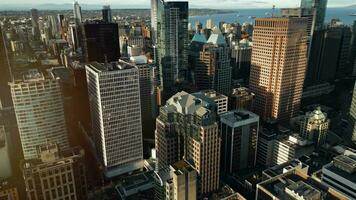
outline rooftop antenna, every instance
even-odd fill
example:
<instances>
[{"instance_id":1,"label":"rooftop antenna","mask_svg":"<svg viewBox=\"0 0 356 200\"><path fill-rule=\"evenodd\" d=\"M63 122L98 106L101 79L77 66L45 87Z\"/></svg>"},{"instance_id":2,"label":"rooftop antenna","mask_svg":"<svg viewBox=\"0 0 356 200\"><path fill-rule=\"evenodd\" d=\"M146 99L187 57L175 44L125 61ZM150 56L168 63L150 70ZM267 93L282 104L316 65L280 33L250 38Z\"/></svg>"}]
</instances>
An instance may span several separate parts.
<instances>
[{"instance_id":1,"label":"rooftop antenna","mask_svg":"<svg viewBox=\"0 0 356 200\"><path fill-rule=\"evenodd\" d=\"M275 5L273 5L272 10L272 18L274 18L275 10Z\"/></svg>"}]
</instances>

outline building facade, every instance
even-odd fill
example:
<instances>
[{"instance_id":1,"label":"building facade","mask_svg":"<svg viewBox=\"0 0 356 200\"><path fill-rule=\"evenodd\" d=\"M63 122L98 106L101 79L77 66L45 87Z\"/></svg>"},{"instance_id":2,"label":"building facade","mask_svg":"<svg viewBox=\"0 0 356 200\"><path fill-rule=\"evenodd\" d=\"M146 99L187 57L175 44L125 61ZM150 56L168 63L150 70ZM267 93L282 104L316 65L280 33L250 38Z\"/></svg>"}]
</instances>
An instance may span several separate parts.
<instances>
[{"instance_id":1,"label":"building facade","mask_svg":"<svg viewBox=\"0 0 356 200\"><path fill-rule=\"evenodd\" d=\"M255 114L251 112L243 110L237 111L231 111L221 115L220 120L219 128L221 133L222 142L221 155L221 173L231 174L243 169L252 168L255 166L256 162L257 145L257 141L259 129L259 117Z\"/></svg>"},{"instance_id":2,"label":"building facade","mask_svg":"<svg viewBox=\"0 0 356 200\"><path fill-rule=\"evenodd\" d=\"M262 119L266 120L272 118L277 119L280 121L288 122L290 118L294 116L299 110L302 94L307 62L307 23L306 19L298 18L262 18L256 20L253 37L254 45L252 52L251 70L250 77L250 82L249 86L252 92L256 94L256 99L254 105L255 111Z\"/></svg>"},{"instance_id":3,"label":"building facade","mask_svg":"<svg viewBox=\"0 0 356 200\"><path fill-rule=\"evenodd\" d=\"M54 79L47 77L36 69L32 69L21 79L13 80L15 81L9 83L11 89L11 93L18 126L23 153L25 159L35 158L37 156L36 151L36 146L50 142L54 142L58 144L60 148L65 148L69 146L68 135L65 118L64 111L63 97L60 86L59 80Z\"/></svg>"},{"instance_id":4,"label":"building facade","mask_svg":"<svg viewBox=\"0 0 356 200\"><path fill-rule=\"evenodd\" d=\"M140 93L139 71L134 65L121 61L114 63L102 64L95 62L86 65L86 74L88 86L89 101L92 121L92 134L98 156L100 161L103 166L106 177L112 177L139 169L143 167L143 155L142 132Z\"/></svg>"},{"instance_id":5,"label":"building facade","mask_svg":"<svg viewBox=\"0 0 356 200\"><path fill-rule=\"evenodd\" d=\"M317 108L317 109L312 112L307 112L301 124L300 136L304 138L314 142L316 146L321 146L326 143L326 139L329 128L330 121L327 117L327 114L322 112L320 107Z\"/></svg>"},{"instance_id":6,"label":"building facade","mask_svg":"<svg viewBox=\"0 0 356 200\"><path fill-rule=\"evenodd\" d=\"M85 200L87 193L87 185L84 158L84 151L79 148L64 149L60 150L56 144L46 144L44 145L38 146L38 158L25 160L22 162L21 167L25 184L27 199L32 200L45 200L58 199L81 200Z\"/></svg>"}]
</instances>

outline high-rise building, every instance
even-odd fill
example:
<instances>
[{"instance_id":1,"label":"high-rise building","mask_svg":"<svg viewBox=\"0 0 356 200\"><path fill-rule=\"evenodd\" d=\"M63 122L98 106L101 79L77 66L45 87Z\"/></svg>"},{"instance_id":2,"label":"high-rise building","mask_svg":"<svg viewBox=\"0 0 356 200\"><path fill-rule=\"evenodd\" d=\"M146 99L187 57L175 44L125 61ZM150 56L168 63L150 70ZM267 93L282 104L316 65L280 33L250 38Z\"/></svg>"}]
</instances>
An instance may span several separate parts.
<instances>
[{"instance_id":1,"label":"high-rise building","mask_svg":"<svg viewBox=\"0 0 356 200\"><path fill-rule=\"evenodd\" d=\"M354 143L356 143L356 82L355 84L353 94L352 100L350 108L350 120L352 128L351 138Z\"/></svg>"},{"instance_id":2,"label":"high-rise building","mask_svg":"<svg viewBox=\"0 0 356 200\"><path fill-rule=\"evenodd\" d=\"M111 9L109 5L105 5L104 7L103 5L102 12L102 17L104 22L108 23L112 23L112 16Z\"/></svg>"},{"instance_id":3,"label":"high-rise building","mask_svg":"<svg viewBox=\"0 0 356 200\"><path fill-rule=\"evenodd\" d=\"M321 145L325 144L327 135L329 128L330 121L327 117L327 114L322 112L320 107L317 108L317 109L312 112L307 112L301 124L300 136L304 138L314 142L316 146L320 147Z\"/></svg>"},{"instance_id":4,"label":"high-rise building","mask_svg":"<svg viewBox=\"0 0 356 200\"><path fill-rule=\"evenodd\" d=\"M256 20L254 29L252 57L251 65L250 82L249 86L252 92L256 94L256 99L254 105L254 109L259 116L264 120L274 118L280 121L287 122L299 111L307 62L307 33L306 31L307 23L306 19L300 18L262 18Z\"/></svg>"},{"instance_id":5,"label":"high-rise building","mask_svg":"<svg viewBox=\"0 0 356 200\"><path fill-rule=\"evenodd\" d=\"M348 59L350 47L351 37L351 32L349 27L341 25L342 26L330 26L323 30L317 31L314 33L312 46L308 69L306 79L306 84L310 85L322 82L333 82L337 78L341 78L347 76L352 73L353 68L348 66Z\"/></svg>"},{"instance_id":6,"label":"high-rise building","mask_svg":"<svg viewBox=\"0 0 356 200\"><path fill-rule=\"evenodd\" d=\"M57 143L61 149L69 146L66 123L65 120L63 98L60 87L59 80L46 77L36 69L32 69L20 79L15 80L9 83L15 112L24 156L25 159L35 158L37 156L36 151L37 146L48 142Z\"/></svg>"},{"instance_id":7,"label":"high-rise building","mask_svg":"<svg viewBox=\"0 0 356 200\"><path fill-rule=\"evenodd\" d=\"M219 136L218 127L216 116L216 104L207 102L202 99L183 91L178 93L170 98L160 110L160 114L156 120L156 131L155 136L157 156L157 168L160 169L168 166L184 158L191 161L193 166L196 170L199 178L199 187L202 194L210 193L218 189L219 185L220 148L221 140Z\"/></svg>"},{"instance_id":8,"label":"high-rise building","mask_svg":"<svg viewBox=\"0 0 356 200\"><path fill-rule=\"evenodd\" d=\"M205 101L212 103L212 104L215 103L217 107L217 109L216 113L219 115L227 112L228 110L228 97L213 90L206 90L195 93L193 93L193 95L204 100Z\"/></svg>"},{"instance_id":9,"label":"high-rise building","mask_svg":"<svg viewBox=\"0 0 356 200\"><path fill-rule=\"evenodd\" d=\"M163 90L163 99L166 100L175 93L176 85L186 80L188 72L188 46L189 42L188 33L188 1L169 1L165 2L162 0L158 0L157 11L157 42L158 60L160 72L160 78L161 90Z\"/></svg>"},{"instance_id":10,"label":"high-rise building","mask_svg":"<svg viewBox=\"0 0 356 200\"><path fill-rule=\"evenodd\" d=\"M265 124L260 130L258 135L257 154L256 162L264 166L269 167L273 165L273 160L274 148L275 144L278 134L278 124L274 121L270 121L265 123Z\"/></svg>"},{"instance_id":11,"label":"high-rise building","mask_svg":"<svg viewBox=\"0 0 356 200\"><path fill-rule=\"evenodd\" d=\"M156 41L157 37L157 18L158 12L157 14L158 5L158 1L160 0L151 0L151 33L153 41L153 44L156 44L157 40Z\"/></svg>"},{"instance_id":12,"label":"high-rise building","mask_svg":"<svg viewBox=\"0 0 356 200\"><path fill-rule=\"evenodd\" d=\"M73 9L73 13L76 26L77 25L81 24L82 22L82 14L81 7L77 1L75 1L74 4Z\"/></svg>"},{"instance_id":13,"label":"high-rise building","mask_svg":"<svg viewBox=\"0 0 356 200\"><path fill-rule=\"evenodd\" d=\"M356 199L356 152L354 151L346 150L344 154L334 157L332 162L328 164L323 166L322 171L322 175L321 179L322 183L328 186L345 195L349 199Z\"/></svg>"},{"instance_id":14,"label":"high-rise building","mask_svg":"<svg viewBox=\"0 0 356 200\"><path fill-rule=\"evenodd\" d=\"M312 9L314 13L313 14L315 19L312 21L314 21L313 26L313 30L317 30L316 31L323 29L325 17L327 5L327 0L302 0L301 3L301 8L308 9Z\"/></svg>"},{"instance_id":15,"label":"high-rise building","mask_svg":"<svg viewBox=\"0 0 356 200\"><path fill-rule=\"evenodd\" d=\"M248 88L243 87L240 87L232 89L232 91L229 95L229 110L238 110L242 109L251 111L253 107L253 103L255 98L255 94L251 92Z\"/></svg>"},{"instance_id":16,"label":"high-rise building","mask_svg":"<svg viewBox=\"0 0 356 200\"><path fill-rule=\"evenodd\" d=\"M196 200L197 198L197 174L194 168L187 161L183 160L182 160L175 163L170 166L171 173L173 186L173 198L169 198L169 199L176 200Z\"/></svg>"},{"instance_id":17,"label":"high-rise building","mask_svg":"<svg viewBox=\"0 0 356 200\"><path fill-rule=\"evenodd\" d=\"M227 45L224 37L219 29L215 27L207 42L203 47L203 48L200 52L199 60L196 62L195 71L195 80L198 90L202 90L213 89L217 92L224 94L229 94L231 86L231 68L230 64L229 53L230 49Z\"/></svg>"},{"instance_id":18,"label":"high-rise building","mask_svg":"<svg viewBox=\"0 0 356 200\"><path fill-rule=\"evenodd\" d=\"M251 112L243 110L237 111L231 111L224 114L220 115L220 122L219 127L221 134L222 141L221 150L221 173L231 174L243 169L252 168L256 165L256 161L257 141L259 129L259 117L255 114Z\"/></svg>"},{"instance_id":19,"label":"high-rise building","mask_svg":"<svg viewBox=\"0 0 356 200\"><path fill-rule=\"evenodd\" d=\"M231 46L231 54L232 78L233 80L237 80L244 83L248 83L248 80L250 76L251 57L252 53L252 42L246 39L242 39L244 40L239 41L239 43Z\"/></svg>"},{"instance_id":20,"label":"high-rise building","mask_svg":"<svg viewBox=\"0 0 356 200\"><path fill-rule=\"evenodd\" d=\"M352 29L352 36L350 48L349 61L350 65L352 66L353 70L352 74L355 75L356 73L356 19L354 22L351 31Z\"/></svg>"},{"instance_id":21,"label":"high-rise building","mask_svg":"<svg viewBox=\"0 0 356 200\"><path fill-rule=\"evenodd\" d=\"M139 70L135 66L120 60L119 62L102 64L95 62L86 65L86 70L90 108L91 112L92 126L92 132L94 141L99 159L104 168L105 175L110 178L125 173L130 172L143 167L143 152L141 115Z\"/></svg>"},{"instance_id":22,"label":"high-rise building","mask_svg":"<svg viewBox=\"0 0 356 200\"><path fill-rule=\"evenodd\" d=\"M197 199L198 192L197 183L197 174L195 170L191 164L184 160L180 160L167 167L161 169L156 171L154 175L155 183L154 190L155 188L155 194L154 199L157 200L182 200L180 199L187 200L193 200Z\"/></svg>"},{"instance_id":23,"label":"high-rise building","mask_svg":"<svg viewBox=\"0 0 356 200\"><path fill-rule=\"evenodd\" d=\"M213 29L214 27L214 23L212 19L208 19L206 23L206 28L209 29Z\"/></svg>"},{"instance_id":24,"label":"high-rise building","mask_svg":"<svg viewBox=\"0 0 356 200\"><path fill-rule=\"evenodd\" d=\"M303 156L308 156L312 154L314 150L314 146L313 143L300 137L298 134L293 134L288 136L288 135L278 138L275 142L273 158L272 163L273 161L273 165L279 165L292 160L294 159L298 159Z\"/></svg>"},{"instance_id":25,"label":"high-rise building","mask_svg":"<svg viewBox=\"0 0 356 200\"><path fill-rule=\"evenodd\" d=\"M79 148L61 149L55 144L46 144L44 145L38 146L37 157L35 158L22 161L21 166L20 165L22 171L26 189L27 199L32 200L68 199L73 200L86 200L87 191L86 170L84 160L84 150Z\"/></svg>"},{"instance_id":26,"label":"high-rise building","mask_svg":"<svg viewBox=\"0 0 356 200\"><path fill-rule=\"evenodd\" d=\"M37 9L31 9L31 16L32 30L32 34L35 40L40 40L41 35L40 37L39 21L39 14Z\"/></svg>"},{"instance_id":27,"label":"high-rise building","mask_svg":"<svg viewBox=\"0 0 356 200\"><path fill-rule=\"evenodd\" d=\"M136 66L139 70L140 89L141 111L142 120L143 138L146 139L154 139L155 122L155 118L157 117L157 88L156 90L157 84L157 69L155 65L147 62L146 56L142 55L143 56L131 57L131 62L135 63Z\"/></svg>"},{"instance_id":28,"label":"high-rise building","mask_svg":"<svg viewBox=\"0 0 356 200\"><path fill-rule=\"evenodd\" d=\"M3 33L1 25L0 27L0 77L0 109L3 107L7 107L12 105L10 90L8 83L9 82L10 82L12 78L10 64L8 56L8 52L5 39L5 35Z\"/></svg>"},{"instance_id":29,"label":"high-rise building","mask_svg":"<svg viewBox=\"0 0 356 200\"><path fill-rule=\"evenodd\" d=\"M116 23L110 23L94 22L92 23L86 23L83 25L84 43L84 51L85 57L87 62L91 62L94 61L102 63L109 62L115 62L119 60L120 56L118 26Z\"/></svg>"}]
</instances>

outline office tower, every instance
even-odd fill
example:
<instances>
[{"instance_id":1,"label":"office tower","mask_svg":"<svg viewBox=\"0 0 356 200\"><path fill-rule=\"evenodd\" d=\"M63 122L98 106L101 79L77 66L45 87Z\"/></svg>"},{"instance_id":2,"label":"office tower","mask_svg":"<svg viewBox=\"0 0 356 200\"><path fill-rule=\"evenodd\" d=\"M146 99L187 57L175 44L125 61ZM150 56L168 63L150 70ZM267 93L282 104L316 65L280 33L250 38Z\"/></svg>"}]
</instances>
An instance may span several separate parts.
<instances>
[{"instance_id":1,"label":"office tower","mask_svg":"<svg viewBox=\"0 0 356 200\"><path fill-rule=\"evenodd\" d=\"M68 199L75 200L75 199L82 200L86 199L87 191L86 170L84 160L84 150L79 148L61 149L55 144L45 144L37 147L37 157L35 158L22 161L20 166L25 184L27 197L30 200Z\"/></svg>"},{"instance_id":2,"label":"office tower","mask_svg":"<svg viewBox=\"0 0 356 200\"><path fill-rule=\"evenodd\" d=\"M11 176L12 174L11 164L10 155L10 149L11 145L10 140L10 136L8 128L6 127L0 122L0 158L1 162L0 169L0 177L3 178L7 178ZM2 116L0 115L0 117L4 117Z\"/></svg>"},{"instance_id":3,"label":"office tower","mask_svg":"<svg viewBox=\"0 0 356 200\"><path fill-rule=\"evenodd\" d=\"M195 32L197 33L201 33L201 31L203 28L203 24L199 21L198 20L195 24Z\"/></svg>"},{"instance_id":4,"label":"office tower","mask_svg":"<svg viewBox=\"0 0 356 200\"><path fill-rule=\"evenodd\" d=\"M40 36L39 21L38 23L39 18L39 14L37 9L32 9L30 10L31 16L32 30L32 34L35 40L40 40Z\"/></svg>"},{"instance_id":5,"label":"office tower","mask_svg":"<svg viewBox=\"0 0 356 200\"><path fill-rule=\"evenodd\" d=\"M91 112L93 138L96 148L98 156L104 168L105 175L109 178L135 170L143 167L143 153L142 134L140 94L139 70L134 66L120 60L119 62L102 64L95 62L86 65L86 70L90 108Z\"/></svg>"},{"instance_id":6,"label":"office tower","mask_svg":"<svg viewBox=\"0 0 356 200\"><path fill-rule=\"evenodd\" d=\"M121 36L119 37L120 51L122 57L129 57L128 52L128 47L130 46L134 46L138 47L142 49L145 48L145 40L143 36L138 36L131 35L127 36Z\"/></svg>"},{"instance_id":7,"label":"office tower","mask_svg":"<svg viewBox=\"0 0 356 200\"><path fill-rule=\"evenodd\" d=\"M352 128L351 139L356 145L356 82L354 87L352 100L350 108L350 120Z\"/></svg>"},{"instance_id":8,"label":"office tower","mask_svg":"<svg viewBox=\"0 0 356 200\"><path fill-rule=\"evenodd\" d=\"M180 160L173 164L168 167L166 167L154 172L155 185L154 187L155 193L154 200L177 200L184 199L188 200L192 199L193 200L197 199L198 188L197 187L197 174L192 165L188 163L188 162L184 160Z\"/></svg>"},{"instance_id":9,"label":"office tower","mask_svg":"<svg viewBox=\"0 0 356 200\"><path fill-rule=\"evenodd\" d=\"M151 12L150 10L151 14L151 32L153 44L156 44L157 40L156 42L157 36L157 19L158 0L151 0Z\"/></svg>"},{"instance_id":10,"label":"office tower","mask_svg":"<svg viewBox=\"0 0 356 200\"><path fill-rule=\"evenodd\" d=\"M304 9L312 9L314 13L313 14L315 19L313 21L313 26L314 26L312 30L316 30L317 31L322 29L324 25L325 16L327 5L327 0L302 0L301 3L301 8Z\"/></svg>"},{"instance_id":11,"label":"office tower","mask_svg":"<svg viewBox=\"0 0 356 200\"><path fill-rule=\"evenodd\" d=\"M251 57L252 53L252 42L246 39L242 39L244 40L239 41L239 43L231 46L231 57L232 75L232 79L234 80L238 80L239 82L248 83L248 80L250 76Z\"/></svg>"},{"instance_id":12,"label":"office tower","mask_svg":"<svg viewBox=\"0 0 356 200\"><path fill-rule=\"evenodd\" d=\"M83 38L82 34L81 27L74 24L70 24L72 25L69 25L69 29L71 41L70 41L74 49L74 50L78 50L83 47Z\"/></svg>"},{"instance_id":13,"label":"office tower","mask_svg":"<svg viewBox=\"0 0 356 200\"><path fill-rule=\"evenodd\" d=\"M300 136L304 138L314 142L316 146L320 147L321 146L326 143L326 138L328 133L330 121L327 117L327 114L322 112L320 107L317 108L317 109L312 112L307 112L301 124Z\"/></svg>"},{"instance_id":14,"label":"office tower","mask_svg":"<svg viewBox=\"0 0 356 200\"><path fill-rule=\"evenodd\" d=\"M335 190L320 182L316 176L309 176L309 166L305 165L298 160L293 160L293 161L279 165L263 171L263 181L257 184L256 189L256 200L277 199L316 199L314 200L328 199L343 200L348 198L341 193Z\"/></svg>"},{"instance_id":15,"label":"office tower","mask_svg":"<svg viewBox=\"0 0 356 200\"><path fill-rule=\"evenodd\" d=\"M173 186L173 196L172 200L196 200L197 198L197 174L195 170L187 161L183 160L177 162L170 166L171 173Z\"/></svg>"},{"instance_id":16,"label":"office tower","mask_svg":"<svg viewBox=\"0 0 356 200\"><path fill-rule=\"evenodd\" d=\"M90 62L94 61L102 63L107 62L115 62L119 60L120 56L119 44L118 25L115 23L105 23L97 22L95 23L85 23L83 28L84 28L83 32L84 36L84 51L86 62Z\"/></svg>"},{"instance_id":17,"label":"office tower","mask_svg":"<svg viewBox=\"0 0 356 200\"><path fill-rule=\"evenodd\" d=\"M163 99L166 100L175 93L176 85L186 80L188 72L187 68L188 66L188 46L189 42L188 33L188 1L182 1L176 2L172 1L164 2L163 0L159 0L157 7L157 43L158 59L160 74L160 78L161 90L163 90Z\"/></svg>"},{"instance_id":18,"label":"office tower","mask_svg":"<svg viewBox=\"0 0 356 200\"><path fill-rule=\"evenodd\" d=\"M259 116L264 120L274 118L284 122L288 122L290 118L294 116L299 110L307 61L306 27L307 23L305 19L299 18L263 18L261 19L256 19L254 30L252 57L251 65L250 82L249 86L252 92L256 94L256 99L254 105L254 109ZM267 42L269 41L277 41L275 42Z\"/></svg>"},{"instance_id":19,"label":"office tower","mask_svg":"<svg viewBox=\"0 0 356 200\"><path fill-rule=\"evenodd\" d=\"M314 29L313 24L314 26L314 10L308 6L309 7L302 8L304 7L298 8L282 8L281 11L281 15L282 17L301 18L307 18L307 32L309 37L311 37L313 35Z\"/></svg>"},{"instance_id":20,"label":"office tower","mask_svg":"<svg viewBox=\"0 0 356 200\"><path fill-rule=\"evenodd\" d=\"M265 124L260 130L258 135L257 154L256 162L264 166L269 167L273 165L273 160L274 148L276 140L278 136L278 125L279 124L274 121L270 121L265 123Z\"/></svg>"},{"instance_id":21,"label":"office tower","mask_svg":"<svg viewBox=\"0 0 356 200\"><path fill-rule=\"evenodd\" d=\"M351 31L352 29L352 37L351 41L349 58L349 62L353 69L352 75L355 75L356 73L356 19L354 22Z\"/></svg>"},{"instance_id":22,"label":"office tower","mask_svg":"<svg viewBox=\"0 0 356 200\"><path fill-rule=\"evenodd\" d=\"M356 152L354 151L346 150L344 154L334 157L332 162L328 164L323 166L322 173L321 182L326 185L343 194L349 199L356 199Z\"/></svg>"},{"instance_id":23,"label":"office tower","mask_svg":"<svg viewBox=\"0 0 356 200\"><path fill-rule=\"evenodd\" d=\"M191 67L191 71L195 72L195 68L199 60L200 55L200 51L202 50L204 45L206 44L207 40L204 34L202 33L195 33L189 45L188 58L188 62ZM191 81L195 83L195 80ZM193 78L195 78L194 76Z\"/></svg>"},{"instance_id":24,"label":"office tower","mask_svg":"<svg viewBox=\"0 0 356 200\"><path fill-rule=\"evenodd\" d=\"M324 30L318 31L315 32L313 38L312 49L309 62L309 67L307 72L306 83L308 85L310 85L322 82L333 82L337 78L339 78L350 75L353 69L348 68L348 57L350 48L351 36L351 32L349 27L343 26L337 26L332 27L330 26Z\"/></svg>"},{"instance_id":25,"label":"office tower","mask_svg":"<svg viewBox=\"0 0 356 200\"><path fill-rule=\"evenodd\" d=\"M208 19L206 23L206 28L209 29L213 29L214 27L214 23L212 19Z\"/></svg>"},{"instance_id":26,"label":"office tower","mask_svg":"<svg viewBox=\"0 0 356 200\"><path fill-rule=\"evenodd\" d=\"M19 192L17 186L16 181L12 178L0 178L0 199L5 200L20 200Z\"/></svg>"},{"instance_id":27,"label":"office tower","mask_svg":"<svg viewBox=\"0 0 356 200\"><path fill-rule=\"evenodd\" d=\"M159 115L156 120L156 128L155 139L157 155L157 168L161 169L170 165L184 158L191 161L194 168L196 169L199 179L200 190L202 194L206 194L218 189L219 184L220 146L221 140L219 137L216 115L216 104L207 102L202 99L183 91L176 94L169 99L164 106L161 107Z\"/></svg>"},{"instance_id":28,"label":"office tower","mask_svg":"<svg viewBox=\"0 0 356 200\"><path fill-rule=\"evenodd\" d=\"M105 5L104 7L103 5L102 12L102 17L104 22L108 23L112 23L112 16L111 9L109 5Z\"/></svg>"},{"instance_id":29,"label":"office tower","mask_svg":"<svg viewBox=\"0 0 356 200\"><path fill-rule=\"evenodd\" d=\"M44 76L45 75L36 69L32 69L20 79L15 80L8 85L10 85L14 108L24 156L25 159L36 158L36 146L49 142L53 142L58 144L60 148L65 148L69 145L68 140L67 129L65 121L63 99L59 82L59 80L49 78Z\"/></svg>"},{"instance_id":30,"label":"office tower","mask_svg":"<svg viewBox=\"0 0 356 200\"><path fill-rule=\"evenodd\" d=\"M215 103L217 107L216 113L219 115L224 113L228 111L228 97L213 90L205 90L195 93L193 93L193 95L206 101L212 104L214 104Z\"/></svg>"},{"instance_id":31,"label":"office tower","mask_svg":"<svg viewBox=\"0 0 356 200\"><path fill-rule=\"evenodd\" d=\"M279 165L292 160L297 159L303 156L308 156L312 154L314 150L314 146L313 143L302 138L297 134L293 134L288 136L278 138L275 143L273 159L273 161L272 161L274 165Z\"/></svg>"},{"instance_id":32,"label":"office tower","mask_svg":"<svg viewBox=\"0 0 356 200\"><path fill-rule=\"evenodd\" d=\"M221 132L222 143L221 146L221 173L230 174L238 172L238 170L252 168L256 165L256 161L257 139L259 130L259 117L255 114L251 112L243 110L237 111L231 111L224 114L220 115L220 120L219 129Z\"/></svg>"},{"instance_id":33,"label":"office tower","mask_svg":"<svg viewBox=\"0 0 356 200\"><path fill-rule=\"evenodd\" d=\"M73 13L76 26L77 25L81 24L82 22L82 14L81 7L77 1L75 1L74 4Z\"/></svg>"},{"instance_id":34,"label":"office tower","mask_svg":"<svg viewBox=\"0 0 356 200\"><path fill-rule=\"evenodd\" d=\"M213 89L218 92L224 94L229 94L231 86L231 69L229 57L229 49L227 45L224 37L218 28L215 27L212 33L207 42L203 47L203 48L200 52L199 60L197 62L195 68L195 80L198 90L202 90Z\"/></svg>"},{"instance_id":35,"label":"office tower","mask_svg":"<svg viewBox=\"0 0 356 200\"><path fill-rule=\"evenodd\" d=\"M146 139L154 139L155 121L156 116L157 118L157 101L156 99L157 93L156 89L157 85L157 67L153 64L147 63L147 57L142 55L143 56L131 57L131 62L133 62L139 70L140 89L141 111L142 122L143 138Z\"/></svg>"},{"instance_id":36,"label":"office tower","mask_svg":"<svg viewBox=\"0 0 356 200\"><path fill-rule=\"evenodd\" d=\"M233 88L232 91L229 95L229 110L238 110L242 109L251 111L253 107L253 103L255 98L255 94L251 92L248 88L242 87L238 87L240 88Z\"/></svg>"},{"instance_id":37,"label":"office tower","mask_svg":"<svg viewBox=\"0 0 356 200\"><path fill-rule=\"evenodd\" d=\"M8 56L8 52L5 39L5 35L3 33L1 25L0 27L0 77L0 109L4 107L7 107L12 105L10 90L8 83L9 82L10 82L12 78L10 64Z\"/></svg>"}]
</instances>

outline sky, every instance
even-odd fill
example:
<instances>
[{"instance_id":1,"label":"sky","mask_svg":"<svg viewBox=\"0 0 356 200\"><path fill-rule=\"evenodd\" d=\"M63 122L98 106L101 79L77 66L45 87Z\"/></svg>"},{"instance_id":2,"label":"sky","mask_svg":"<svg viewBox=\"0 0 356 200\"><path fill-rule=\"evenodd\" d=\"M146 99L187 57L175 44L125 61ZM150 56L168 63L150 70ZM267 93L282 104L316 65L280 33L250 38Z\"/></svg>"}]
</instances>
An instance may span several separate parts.
<instances>
[{"instance_id":1,"label":"sky","mask_svg":"<svg viewBox=\"0 0 356 200\"><path fill-rule=\"evenodd\" d=\"M300 5L300 0L189 0L190 7L199 8L268 8L274 5L277 7L296 7ZM124 7L133 7L137 6L149 8L150 0L132 0L134 1L126 0L77 0L81 4L108 4L113 6L111 7L116 7L121 5ZM57 1L49 0L0 0L0 4L32 4L36 1L36 4L58 4L73 3L73 0L55 0ZM328 7L343 7L351 5L356 4L356 0L328 0Z\"/></svg>"}]
</instances>

